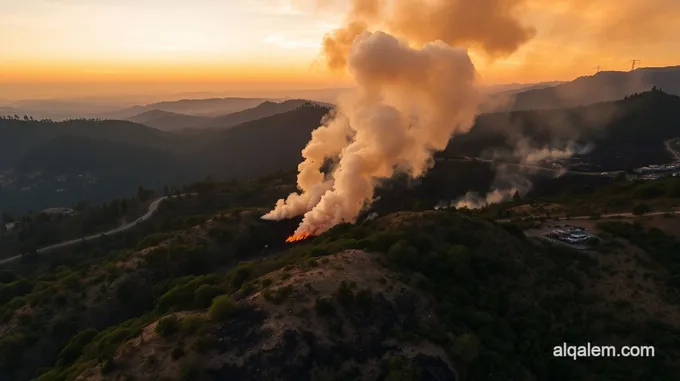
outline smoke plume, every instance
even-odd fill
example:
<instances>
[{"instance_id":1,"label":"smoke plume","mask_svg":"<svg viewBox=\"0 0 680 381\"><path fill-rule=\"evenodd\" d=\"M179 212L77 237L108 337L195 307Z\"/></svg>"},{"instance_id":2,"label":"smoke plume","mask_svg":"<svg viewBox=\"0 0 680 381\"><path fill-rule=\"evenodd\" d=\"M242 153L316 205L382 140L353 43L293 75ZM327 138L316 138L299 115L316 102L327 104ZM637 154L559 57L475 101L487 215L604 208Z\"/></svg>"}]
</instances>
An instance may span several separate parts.
<instances>
[{"instance_id":1,"label":"smoke plume","mask_svg":"<svg viewBox=\"0 0 680 381\"><path fill-rule=\"evenodd\" d=\"M393 0L389 2L382 0L353 0L345 27L337 29L324 37L324 52L328 66L332 71L346 68L348 54L356 37L370 28L377 28L418 46L439 40L451 46L463 46L480 48L492 57L497 57L511 54L523 44L535 36L536 32L535 28L524 26L518 21L517 12L526 0L425 0L416 2L411 0Z\"/></svg>"},{"instance_id":2,"label":"smoke plume","mask_svg":"<svg viewBox=\"0 0 680 381\"><path fill-rule=\"evenodd\" d=\"M276 220L305 215L294 236L318 235L343 222L354 222L363 208L372 201L375 188L379 181L391 177L398 171L407 173L414 178L424 175L433 163L433 152L444 150L453 135L467 132L473 124L481 98L476 71L466 49L450 46L454 44L476 45L486 49L490 55L508 54L531 37L534 31L520 25L512 16L518 1L509 0L457 1L426 1L418 5L427 9L414 9L410 1L394 0L389 8L380 0L355 0L345 27L328 34L324 41L324 52L330 69L347 68L358 84L358 91L339 100L336 113L323 121L302 153L304 160L299 166L298 185L300 192L278 201L274 209L262 218ZM338 161L330 173L323 173L322 168L329 158ZM369 32L375 26L389 31L399 37L380 31ZM410 13L415 18L411 21L405 16Z\"/></svg>"},{"instance_id":3,"label":"smoke plume","mask_svg":"<svg viewBox=\"0 0 680 381\"><path fill-rule=\"evenodd\" d=\"M496 204L510 199L517 194L524 195L530 191L534 185L528 176L542 170L553 172L555 177L560 177L567 172L562 168L551 168L550 164L560 160L568 159L576 155L588 154L593 148L591 144L579 145L573 142L568 142L564 148L546 146L538 148L532 147L528 139L519 139L513 153L509 156L503 153L495 153L492 159L497 161L510 158L520 158L519 162L514 165L501 162L496 167L496 176L491 186L493 190L483 196L470 191L464 196L452 203L456 208L479 209L492 204ZM514 170L509 167L513 166Z\"/></svg>"}]
</instances>

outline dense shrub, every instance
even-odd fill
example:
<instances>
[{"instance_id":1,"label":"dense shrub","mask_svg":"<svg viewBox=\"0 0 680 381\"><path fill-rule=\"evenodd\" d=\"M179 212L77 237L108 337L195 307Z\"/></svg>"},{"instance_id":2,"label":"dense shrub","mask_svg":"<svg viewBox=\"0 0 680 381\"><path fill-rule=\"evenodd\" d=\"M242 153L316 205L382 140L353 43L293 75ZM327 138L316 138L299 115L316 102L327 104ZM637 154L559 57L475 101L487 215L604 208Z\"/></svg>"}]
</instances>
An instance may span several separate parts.
<instances>
[{"instance_id":1,"label":"dense shrub","mask_svg":"<svg viewBox=\"0 0 680 381\"><path fill-rule=\"evenodd\" d=\"M83 331L72 337L67 345L61 351L58 356L58 361L59 365L67 365L73 363L82 353L84 347L91 342L93 338L97 335L97 331L94 329L88 329Z\"/></svg>"},{"instance_id":2,"label":"dense shrub","mask_svg":"<svg viewBox=\"0 0 680 381\"><path fill-rule=\"evenodd\" d=\"M174 315L172 315L159 320L155 328L155 332L164 337L167 337L172 335L178 331L180 327L180 320Z\"/></svg>"},{"instance_id":3,"label":"dense shrub","mask_svg":"<svg viewBox=\"0 0 680 381\"><path fill-rule=\"evenodd\" d=\"M217 321L225 321L229 319L235 315L238 311L238 305L232 297L226 295L222 295L215 298L212 303L210 310L211 317Z\"/></svg>"},{"instance_id":4,"label":"dense shrub","mask_svg":"<svg viewBox=\"0 0 680 381\"><path fill-rule=\"evenodd\" d=\"M187 335L194 334L200 330L206 325L206 320L203 316L189 315L181 319L180 324L179 330L183 335Z\"/></svg>"},{"instance_id":5,"label":"dense shrub","mask_svg":"<svg viewBox=\"0 0 680 381\"><path fill-rule=\"evenodd\" d=\"M194 301L196 306L200 308L206 308L210 306L214 298L223 291L218 287L213 285L204 284L199 287L194 293Z\"/></svg>"}]
</instances>

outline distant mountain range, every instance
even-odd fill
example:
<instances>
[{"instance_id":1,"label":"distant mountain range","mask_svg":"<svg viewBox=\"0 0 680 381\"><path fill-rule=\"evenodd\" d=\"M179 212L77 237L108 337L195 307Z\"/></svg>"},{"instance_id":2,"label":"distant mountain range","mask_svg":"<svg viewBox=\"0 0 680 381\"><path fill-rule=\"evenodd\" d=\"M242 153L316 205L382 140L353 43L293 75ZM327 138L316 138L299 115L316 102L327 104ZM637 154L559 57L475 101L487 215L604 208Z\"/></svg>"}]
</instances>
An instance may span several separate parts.
<instances>
[{"instance_id":1,"label":"distant mountain range","mask_svg":"<svg viewBox=\"0 0 680 381\"><path fill-rule=\"evenodd\" d=\"M632 94L647 91L654 87L660 88L666 93L674 95L680 95L680 66L673 67L651 68L643 68L628 72L604 71L594 75L581 77L573 81L552 86L520 91L513 91L497 94L493 98L496 110L524 110L547 109L584 106L600 102L612 101L620 99Z\"/></svg>"},{"instance_id":2,"label":"distant mountain range","mask_svg":"<svg viewBox=\"0 0 680 381\"><path fill-rule=\"evenodd\" d=\"M270 101L265 101L252 108L225 115L214 117L199 116L180 114L156 109L154 110L145 112L128 119L135 122L164 131L177 131L187 129L226 129L240 124L259 119L294 110L305 105L316 105L330 108L334 106L326 103L304 100L289 100L278 103Z\"/></svg>"},{"instance_id":3,"label":"distant mountain range","mask_svg":"<svg viewBox=\"0 0 680 381\"><path fill-rule=\"evenodd\" d=\"M565 82L560 81L553 81L551 82L529 83L516 83L493 85L488 86L483 89L488 94L509 93L507 94L537 89L553 87Z\"/></svg>"},{"instance_id":4,"label":"distant mountain range","mask_svg":"<svg viewBox=\"0 0 680 381\"><path fill-rule=\"evenodd\" d=\"M102 118L109 119L127 119L146 112L157 110L181 114L196 116L216 116L228 114L254 107L268 100L260 98L216 98L212 99L186 99L175 101L160 102L142 106L135 106L114 112L101 115Z\"/></svg>"},{"instance_id":5,"label":"distant mountain range","mask_svg":"<svg viewBox=\"0 0 680 381\"><path fill-rule=\"evenodd\" d=\"M210 117L193 116L155 109L153 110L144 112L138 115L128 118L128 120L161 130L168 131L173 131L191 128L199 127L212 120Z\"/></svg>"},{"instance_id":6,"label":"distant mountain range","mask_svg":"<svg viewBox=\"0 0 680 381\"><path fill-rule=\"evenodd\" d=\"M166 118L173 115L157 113L158 111L189 116L212 117L224 116L255 107L265 102L282 102L288 100L295 101L303 98L266 98L232 97L228 98L217 98L185 99L157 102L143 105L123 106L124 102L118 99L108 101L96 99L74 100L60 100L60 99L5 101L0 105L0 116L17 115L21 117L27 115L39 119L49 119L58 120L82 118L94 118L118 120L137 120L137 116L148 123L158 118ZM312 101L324 103L314 98L308 97ZM154 112L148 115L141 115L148 112Z\"/></svg>"}]
</instances>

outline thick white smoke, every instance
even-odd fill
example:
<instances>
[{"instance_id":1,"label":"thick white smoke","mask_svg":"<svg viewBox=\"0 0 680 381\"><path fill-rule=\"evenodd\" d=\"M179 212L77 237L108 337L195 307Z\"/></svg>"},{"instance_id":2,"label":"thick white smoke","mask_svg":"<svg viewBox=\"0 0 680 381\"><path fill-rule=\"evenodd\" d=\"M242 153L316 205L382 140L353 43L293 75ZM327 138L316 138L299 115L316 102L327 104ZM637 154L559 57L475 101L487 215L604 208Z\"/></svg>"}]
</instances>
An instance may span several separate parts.
<instances>
[{"instance_id":1,"label":"thick white smoke","mask_svg":"<svg viewBox=\"0 0 680 381\"><path fill-rule=\"evenodd\" d=\"M432 166L432 153L445 149L451 136L456 133L467 132L473 123L480 100L475 70L466 50L449 46L439 41L426 44L420 49L412 48L408 44L382 32L364 32L355 41L348 56L349 69L356 79L360 89L357 94L346 98L339 103L336 116L325 121L324 125L314 132L312 139L303 152L304 162L300 164L298 182L301 193L290 195L287 200L280 200L273 211L262 218L274 220L293 217L305 213L303 221L295 234L319 234L342 222L354 222L363 207L372 201L375 186L379 180L391 177L397 171L404 171L415 177L421 176ZM339 162L331 174L325 175L320 170L327 158L339 157Z\"/></svg>"},{"instance_id":2,"label":"thick white smoke","mask_svg":"<svg viewBox=\"0 0 680 381\"><path fill-rule=\"evenodd\" d=\"M536 34L534 28L523 26L516 16L524 0L431 0L420 2L405 0L352 0L345 26L327 34L323 42L324 56L330 70L349 70L356 80L359 90L339 102L336 114L324 121L302 153L304 160L299 167L298 186L300 192L278 201L275 208L262 218L273 220L305 215L292 240L319 234L342 222L354 222L363 208L372 201L375 187L380 180L391 177L397 171L403 171L415 178L423 175L432 166L432 153L445 149L452 135L466 132L471 128L482 98L477 83L477 74L466 49L451 47L461 44L480 48L492 57L510 54ZM328 158L338 161L331 173L323 173L322 169ZM386 30L398 37L378 31L371 34L370 29Z\"/></svg>"}]
</instances>

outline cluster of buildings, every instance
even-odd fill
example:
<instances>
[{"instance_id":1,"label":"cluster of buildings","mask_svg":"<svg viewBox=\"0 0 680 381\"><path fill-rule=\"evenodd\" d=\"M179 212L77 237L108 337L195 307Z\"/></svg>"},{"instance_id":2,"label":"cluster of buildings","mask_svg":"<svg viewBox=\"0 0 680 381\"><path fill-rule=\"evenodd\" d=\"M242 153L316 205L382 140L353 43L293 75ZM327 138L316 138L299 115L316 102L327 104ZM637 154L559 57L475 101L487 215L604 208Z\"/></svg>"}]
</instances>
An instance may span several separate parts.
<instances>
[{"instance_id":1,"label":"cluster of buildings","mask_svg":"<svg viewBox=\"0 0 680 381\"><path fill-rule=\"evenodd\" d=\"M75 215L75 211L73 209L69 208L59 207L61 208L52 208L46 209L41 212L51 217L66 217Z\"/></svg>"},{"instance_id":2,"label":"cluster of buildings","mask_svg":"<svg viewBox=\"0 0 680 381\"><path fill-rule=\"evenodd\" d=\"M650 165L632 170L637 176L632 177L632 179L645 180L656 180L665 177L671 176L676 177L680 176L680 161L668 164L656 165Z\"/></svg>"},{"instance_id":3,"label":"cluster of buildings","mask_svg":"<svg viewBox=\"0 0 680 381\"><path fill-rule=\"evenodd\" d=\"M545 236L547 237L572 244L583 243L591 236L588 233L587 229L581 227L566 225L562 226L558 226Z\"/></svg>"},{"instance_id":4,"label":"cluster of buildings","mask_svg":"<svg viewBox=\"0 0 680 381\"><path fill-rule=\"evenodd\" d=\"M634 173L639 174L650 174L655 173L675 171L680 170L680 162L674 162L674 163L658 165L651 165L639 168L633 170Z\"/></svg>"}]
</instances>

